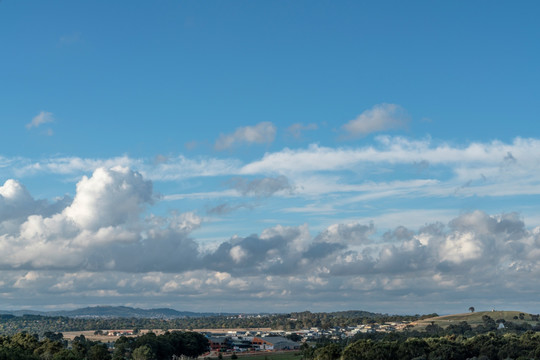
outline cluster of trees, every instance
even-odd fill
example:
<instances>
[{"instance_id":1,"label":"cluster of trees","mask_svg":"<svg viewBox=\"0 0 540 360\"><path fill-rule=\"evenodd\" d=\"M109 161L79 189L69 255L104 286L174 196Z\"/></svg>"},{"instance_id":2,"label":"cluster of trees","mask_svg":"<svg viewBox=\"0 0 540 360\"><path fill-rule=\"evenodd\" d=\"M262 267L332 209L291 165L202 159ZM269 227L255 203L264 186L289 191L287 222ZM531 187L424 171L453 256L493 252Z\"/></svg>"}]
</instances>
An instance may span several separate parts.
<instances>
[{"instance_id":1,"label":"cluster of trees","mask_svg":"<svg viewBox=\"0 0 540 360\"><path fill-rule=\"evenodd\" d=\"M512 334L501 334L493 332L474 336L469 338L454 335L448 336L424 338L413 337L405 339L385 339L377 340L365 339L356 341L347 345L333 344L322 345L314 348L307 345L303 345L302 354L304 359L321 360L369 360L373 359L382 360L408 360L412 359L419 360L452 360L481 359L485 360L522 359L540 359L540 334L530 331L520 335Z\"/></svg>"},{"instance_id":2,"label":"cluster of trees","mask_svg":"<svg viewBox=\"0 0 540 360\"><path fill-rule=\"evenodd\" d=\"M494 320L494 319L487 315L482 315L482 323L473 328L465 320L457 324L452 324L445 328L443 328L433 323L425 327L425 331L428 336L435 335L435 336L454 335L463 335L469 337L478 334L486 333L492 331L497 330L504 333L514 333L519 334L529 331L540 332L540 323L533 325L526 322L512 322L501 319ZM503 323L503 327L499 330L499 324Z\"/></svg>"},{"instance_id":3,"label":"cluster of trees","mask_svg":"<svg viewBox=\"0 0 540 360\"><path fill-rule=\"evenodd\" d=\"M140 360L155 359L159 360L164 359L170 360L174 355L178 356L183 355L190 357L195 358L208 351L209 345L208 339L204 335L194 332L182 332L172 331L158 336L153 333L147 333L136 338L120 337L115 343L115 348L113 356L113 360L122 360L127 359Z\"/></svg>"},{"instance_id":4,"label":"cluster of trees","mask_svg":"<svg viewBox=\"0 0 540 360\"><path fill-rule=\"evenodd\" d=\"M326 313L313 313L306 311L280 315L274 315L270 318L276 326L275 329L291 330L315 327L326 329L333 327L338 327L355 326L359 324L382 323L388 322L415 321L420 319L438 316L437 314L421 315L394 315L374 313L362 311L346 311Z\"/></svg>"},{"instance_id":5,"label":"cluster of trees","mask_svg":"<svg viewBox=\"0 0 540 360\"><path fill-rule=\"evenodd\" d=\"M0 360L80 360L84 359L89 360L103 360L110 359L110 354L105 344L98 343L86 340L84 336L76 338L72 343L72 349L66 349L67 342L63 341L61 334L54 334L53 339L46 337L39 341L38 335L32 335L23 332L10 336L0 336Z\"/></svg>"},{"instance_id":6,"label":"cluster of trees","mask_svg":"<svg viewBox=\"0 0 540 360\"><path fill-rule=\"evenodd\" d=\"M114 352L105 344L88 340L82 335L75 338L70 344L70 349L67 341L63 340L62 335L48 331L47 336L40 340L38 336L25 333L19 333L12 336L0 336L0 360L150 360L170 360L174 355L179 356L184 355L190 357L196 357L208 351L208 340L201 334L190 332L169 332L158 336L152 333L146 334L137 338L131 338L121 337L114 343Z\"/></svg>"},{"instance_id":7,"label":"cluster of trees","mask_svg":"<svg viewBox=\"0 0 540 360\"><path fill-rule=\"evenodd\" d=\"M73 318L54 316L28 315L21 316L7 315L0 315L0 333L7 334L13 334L23 331L42 335L45 331L61 332L72 331L120 329L130 328L167 330L172 329L221 328L267 328L289 330L317 327L324 328L354 326L358 324L377 323L396 321L413 321L427 317L437 316L438 314L401 316L397 315L379 314L361 311L351 311L327 313L312 313L307 311L296 313L238 317L234 316L216 316L170 319L130 318Z\"/></svg>"},{"instance_id":8,"label":"cluster of trees","mask_svg":"<svg viewBox=\"0 0 540 360\"><path fill-rule=\"evenodd\" d=\"M540 322L533 326L526 322L512 322L501 319L494 320L490 317L484 314L482 324L472 327L468 322L464 321L450 325L444 328L433 322L420 330L414 327L406 328L404 332L383 333L385 332L367 333L358 333L350 339L345 339L344 342L348 343L360 340L368 340L377 341L390 339L404 341L410 338L425 338L434 337L455 336L472 337L476 335L489 333L495 331L501 334L513 334L520 335L526 332L540 332ZM319 342L325 343L329 339L321 338ZM499 323L504 323L504 328L499 329Z\"/></svg>"}]
</instances>

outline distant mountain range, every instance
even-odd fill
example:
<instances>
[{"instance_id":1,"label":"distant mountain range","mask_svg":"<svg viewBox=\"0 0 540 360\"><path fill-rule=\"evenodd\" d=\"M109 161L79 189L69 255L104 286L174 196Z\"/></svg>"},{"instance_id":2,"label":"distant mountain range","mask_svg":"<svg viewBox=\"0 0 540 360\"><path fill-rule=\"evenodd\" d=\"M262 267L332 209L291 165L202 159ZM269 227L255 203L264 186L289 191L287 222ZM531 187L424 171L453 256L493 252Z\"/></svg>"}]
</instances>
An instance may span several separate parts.
<instances>
[{"instance_id":1,"label":"distant mountain range","mask_svg":"<svg viewBox=\"0 0 540 360\"><path fill-rule=\"evenodd\" d=\"M170 308L144 309L121 306L96 306L94 307L87 307L68 311L64 310L60 311L46 311L18 310L14 311L0 310L0 314L15 315L15 316L30 315L53 316L60 316L76 318L84 317L85 318L154 318L167 319L191 317L201 317L223 315L231 315L233 314L202 313L183 311L178 311Z\"/></svg>"}]
</instances>

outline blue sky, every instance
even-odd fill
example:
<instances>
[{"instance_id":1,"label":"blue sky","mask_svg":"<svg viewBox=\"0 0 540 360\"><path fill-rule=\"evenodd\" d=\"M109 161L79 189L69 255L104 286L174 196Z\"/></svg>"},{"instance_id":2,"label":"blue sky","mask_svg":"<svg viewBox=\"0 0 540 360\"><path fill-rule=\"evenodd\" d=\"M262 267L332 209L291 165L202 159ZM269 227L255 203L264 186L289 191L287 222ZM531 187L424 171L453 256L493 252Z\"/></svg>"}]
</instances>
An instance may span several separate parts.
<instances>
[{"instance_id":1,"label":"blue sky","mask_svg":"<svg viewBox=\"0 0 540 360\"><path fill-rule=\"evenodd\" d=\"M540 212L536 206L540 197L540 130L538 124L540 86L538 4L532 1L513 3L500 1L450 2L266 1L50 2L3 0L0 4L1 93L0 100L0 263L0 300L3 308L65 308L103 304L149 307L165 306L194 311L271 311L360 309L393 313L451 312L494 307L539 312L535 300L539 294L529 286L540 274Z\"/></svg>"}]
</instances>

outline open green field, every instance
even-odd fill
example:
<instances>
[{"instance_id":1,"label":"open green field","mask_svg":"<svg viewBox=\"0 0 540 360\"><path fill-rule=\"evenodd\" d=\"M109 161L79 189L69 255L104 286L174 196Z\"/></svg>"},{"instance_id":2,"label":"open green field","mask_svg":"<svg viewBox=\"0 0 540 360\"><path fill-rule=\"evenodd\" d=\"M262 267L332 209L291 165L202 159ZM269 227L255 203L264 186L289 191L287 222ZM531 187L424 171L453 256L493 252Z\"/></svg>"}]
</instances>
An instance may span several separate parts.
<instances>
[{"instance_id":1,"label":"open green field","mask_svg":"<svg viewBox=\"0 0 540 360\"><path fill-rule=\"evenodd\" d=\"M457 324L465 320L470 325L474 327L483 323L482 316L487 315L496 321L499 319L503 319L508 322L521 323L526 322L532 325L536 324L538 322L533 319L531 314L525 313L518 311L479 311L479 312L448 315L420 320L414 324L416 328L421 328L433 323L442 327L446 327L453 324ZM523 319L520 319L520 314L522 314Z\"/></svg>"}]
</instances>

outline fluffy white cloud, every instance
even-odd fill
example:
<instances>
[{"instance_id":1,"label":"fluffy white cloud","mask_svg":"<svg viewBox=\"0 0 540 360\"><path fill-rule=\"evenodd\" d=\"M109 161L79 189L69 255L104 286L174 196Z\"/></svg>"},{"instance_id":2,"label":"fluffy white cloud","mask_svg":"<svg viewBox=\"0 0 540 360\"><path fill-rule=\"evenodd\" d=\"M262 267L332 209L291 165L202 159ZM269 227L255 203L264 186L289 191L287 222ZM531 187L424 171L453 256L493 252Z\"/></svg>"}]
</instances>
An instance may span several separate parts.
<instances>
[{"instance_id":1,"label":"fluffy white cloud","mask_svg":"<svg viewBox=\"0 0 540 360\"><path fill-rule=\"evenodd\" d=\"M408 118L405 111L401 106L394 104L379 104L370 109L365 111L356 118L343 125L343 129L353 136L364 136L377 131L390 130L404 127Z\"/></svg>"},{"instance_id":2,"label":"fluffy white cloud","mask_svg":"<svg viewBox=\"0 0 540 360\"><path fill-rule=\"evenodd\" d=\"M316 241L320 241L332 243L341 243L341 242L349 244L365 244L370 242L369 238L375 231L373 224L365 225L355 223L350 224L333 224L319 234Z\"/></svg>"},{"instance_id":3,"label":"fluffy white cloud","mask_svg":"<svg viewBox=\"0 0 540 360\"><path fill-rule=\"evenodd\" d=\"M504 294L510 302L514 295L530 296L530 281L540 274L540 230L527 228L522 218L515 213L492 215L479 211L465 213L448 221L448 212L434 212L443 222L423 225L429 212L399 213L385 223L383 218L376 217L372 220L329 221L323 230L312 233L308 224L297 226L274 226L248 236L223 237L210 246L195 239L196 230L205 225L202 219L193 212L154 215L148 212L155 198L152 183L142 174L124 167L99 168L78 182L74 198L65 198L55 203L34 199L20 182L8 180L0 188L0 291L18 299L60 293L72 299L82 295L104 299L165 299L171 295L185 294L200 299L219 295L222 300L233 301L241 294L247 299L273 297L291 305L307 296L321 304L336 301L329 294L340 292L340 299L357 299L367 294L375 301L390 301L394 295L411 300L426 299L435 303L444 295L451 301L468 289L478 289L485 296L496 295L487 284L497 281L505 289L512 289ZM483 151L462 149L463 164L480 162L505 172L503 164L520 168L536 160L524 153L520 146L535 148L535 143L517 141L511 147L512 160L508 155L508 145L484 146ZM368 192L378 186L381 192L402 188L408 192L416 188L437 186L437 182L414 180L383 184L351 184L349 190ZM235 192L270 194L288 182L279 176L245 181ZM395 227L382 234L376 227ZM432 146L427 145L424 157L429 158ZM407 143L401 142L398 147L411 149Z\"/></svg>"},{"instance_id":4,"label":"fluffy white cloud","mask_svg":"<svg viewBox=\"0 0 540 360\"><path fill-rule=\"evenodd\" d=\"M15 205L22 215L18 223L10 227L4 226L0 227L0 248L5 256L0 259L0 267L39 269L84 269L97 270L116 269L128 271L147 271L156 265L164 269L175 268L174 261L183 258L191 260L192 255L198 256L197 247L187 236L194 229L200 225L200 218L190 213L171 216L161 220L153 216L146 226L141 216L146 206L153 201L152 186L151 182L144 180L141 174L125 168L116 167L110 169L98 168L91 177L84 177L77 185L77 193L71 204L50 215L45 211L36 211L36 203L21 185L13 181L8 181L1 189L2 209L11 210ZM162 251L178 257L161 260ZM44 205L38 208L48 210ZM132 261L138 258L142 261Z\"/></svg>"},{"instance_id":5,"label":"fluffy white cloud","mask_svg":"<svg viewBox=\"0 0 540 360\"><path fill-rule=\"evenodd\" d=\"M148 247L130 243L98 243L99 255L86 246L86 263L72 264L58 272L48 264L36 262L25 271L4 261L1 265L4 270L0 277L1 291L17 296L62 294L69 300L86 294L96 301L146 299L165 302L172 296L193 299L208 306L207 299L217 296L226 304L271 297L272 301L303 304L306 298L335 307L335 293L339 292L341 302L358 304L357 300L366 297L371 301L395 302L397 297L407 302L418 301L430 303L455 302L467 291L469 300L481 301L484 296L501 296L510 303L520 296L525 298L531 294L530 282L540 273L540 230L527 230L524 223L516 214L490 215L478 211L458 216L446 225L434 224L415 230L399 227L374 241L357 240L371 233L373 225L349 224L335 224L315 236L310 235L306 225L298 227L275 227L267 229L259 236L236 237L222 243L219 248L205 253L184 236L201 220L191 214L177 215L175 220L154 219L147 231ZM26 239L28 245L37 246L54 232L67 234L65 229L41 229L41 241L35 237ZM54 260L58 264L67 265L77 254L60 251ZM93 260L96 265L104 260L115 262L108 266L88 266ZM37 252L27 254L27 259L40 257ZM500 285L496 290L489 285L495 281ZM262 300L257 300L257 304L273 305ZM483 294L477 298L471 292ZM501 294L500 288L509 290Z\"/></svg>"},{"instance_id":6,"label":"fluffy white cloud","mask_svg":"<svg viewBox=\"0 0 540 360\"><path fill-rule=\"evenodd\" d=\"M143 180L142 175L126 168L116 167L109 170L99 167L93 174L91 178L84 177L77 185L77 193L72 204L63 213L82 228L94 230L104 227L122 224L137 219L144 206L152 202L152 184L148 181Z\"/></svg>"},{"instance_id":7,"label":"fluffy white cloud","mask_svg":"<svg viewBox=\"0 0 540 360\"><path fill-rule=\"evenodd\" d=\"M215 144L215 150L225 150L243 143L250 144L254 143L261 144L273 142L276 132L276 127L270 122L262 122L254 126L249 126L237 128L233 134L221 134Z\"/></svg>"},{"instance_id":8,"label":"fluffy white cloud","mask_svg":"<svg viewBox=\"0 0 540 360\"><path fill-rule=\"evenodd\" d=\"M21 224L30 216L41 215L48 216L62 210L71 200L68 196L60 199L54 203L50 203L45 200L35 200L29 193L24 185L17 181L9 178L0 188L0 235L13 234L17 233Z\"/></svg>"},{"instance_id":9,"label":"fluffy white cloud","mask_svg":"<svg viewBox=\"0 0 540 360\"><path fill-rule=\"evenodd\" d=\"M236 245L231 248L229 252L231 257L234 261L235 263L239 263L247 257L248 255L246 251L244 251L242 247L238 245Z\"/></svg>"},{"instance_id":10,"label":"fluffy white cloud","mask_svg":"<svg viewBox=\"0 0 540 360\"><path fill-rule=\"evenodd\" d=\"M0 259L0 266L16 269L74 269L98 271L113 270L133 272L164 271L184 271L192 269L205 269L239 275L245 271L255 274L289 274L310 269L327 269L326 274L345 274L361 271L367 274L424 269L435 271L452 269L458 264L475 261L480 264L485 259L495 263L498 256L509 261L517 261L535 252L536 243L530 240L535 235L525 229L525 225L515 214L503 215L497 217L478 212L463 215L451 221L447 230L428 225L417 232L401 227L383 236L381 241L374 240L375 224L345 223L332 224L315 236L310 235L307 225L296 227L275 227L264 230L260 236L235 237L223 242L213 250L203 250L189 235L201 225L201 219L193 213L171 214L167 217L153 216L142 218L145 207L153 201L152 184L135 171L118 167L110 169L97 169L91 177L84 177L77 185L77 192L71 204L52 215L44 214L21 184L9 180L0 189L3 209L11 208L24 209L15 231L3 228L0 237L0 249L5 256Z\"/></svg>"},{"instance_id":11,"label":"fluffy white cloud","mask_svg":"<svg viewBox=\"0 0 540 360\"><path fill-rule=\"evenodd\" d=\"M16 180L8 179L3 186L0 186L0 218L5 221L10 218L17 217L21 214L27 213L30 211L35 211L35 207L36 203L24 186Z\"/></svg>"}]
</instances>

